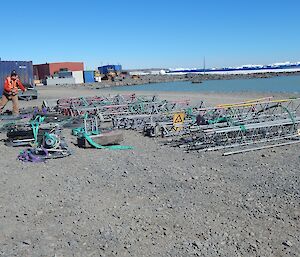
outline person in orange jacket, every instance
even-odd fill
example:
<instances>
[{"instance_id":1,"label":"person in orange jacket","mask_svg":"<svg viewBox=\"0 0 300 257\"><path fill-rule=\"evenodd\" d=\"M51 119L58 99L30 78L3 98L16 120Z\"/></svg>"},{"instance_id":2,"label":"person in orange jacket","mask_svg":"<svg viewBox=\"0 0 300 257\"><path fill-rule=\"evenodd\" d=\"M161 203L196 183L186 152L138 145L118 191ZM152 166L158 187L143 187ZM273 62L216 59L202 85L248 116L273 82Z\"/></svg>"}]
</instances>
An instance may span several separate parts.
<instances>
[{"instance_id":1,"label":"person in orange jacket","mask_svg":"<svg viewBox=\"0 0 300 257\"><path fill-rule=\"evenodd\" d=\"M18 93L18 91L19 87L25 93L26 89L20 80L16 72L16 71L13 70L10 76L6 78L4 86L3 93L0 105L0 112L2 113L3 110L7 103L11 100L13 105L13 114L18 116L19 112Z\"/></svg>"}]
</instances>

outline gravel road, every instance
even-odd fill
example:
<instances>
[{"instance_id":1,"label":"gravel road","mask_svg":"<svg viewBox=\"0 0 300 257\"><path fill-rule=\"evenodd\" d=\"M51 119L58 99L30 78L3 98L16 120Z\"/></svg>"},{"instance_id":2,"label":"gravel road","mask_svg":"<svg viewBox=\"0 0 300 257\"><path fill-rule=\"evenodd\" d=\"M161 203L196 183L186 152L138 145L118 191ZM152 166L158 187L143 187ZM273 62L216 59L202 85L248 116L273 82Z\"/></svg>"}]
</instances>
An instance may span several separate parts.
<instances>
[{"instance_id":1,"label":"gravel road","mask_svg":"<svg viewBox=\"0 0 300 257\"><path fill-rule=\"evenodd\" d=\"M22 163L15 160L21 148L9 148L0 143L0 256L31 256L35 257L98 256L223 256L300 256L300 156L299 145L270 149L225 157L220 152L198 153L185 153L180 149L161 145L158 139L146 138L136 132L126 131L123 145L132 145L135 149L122 151L87 149L80 149L75 146L75 138L70 135L70 131L65 130L64 135L74 154L69 157L38 164ZM173 93L166 96L173 99L181 98L204 99L210 104L230 102L264 96L264 94L215 94L211 93L183 95ZM95 94L95 91L84 89L73 90L72 89L40 89L41 99L30 104L41 103L41 100L69 95L84 95ZM98 90L97 95L105 92Z\"/></svg>"}]
</instances>

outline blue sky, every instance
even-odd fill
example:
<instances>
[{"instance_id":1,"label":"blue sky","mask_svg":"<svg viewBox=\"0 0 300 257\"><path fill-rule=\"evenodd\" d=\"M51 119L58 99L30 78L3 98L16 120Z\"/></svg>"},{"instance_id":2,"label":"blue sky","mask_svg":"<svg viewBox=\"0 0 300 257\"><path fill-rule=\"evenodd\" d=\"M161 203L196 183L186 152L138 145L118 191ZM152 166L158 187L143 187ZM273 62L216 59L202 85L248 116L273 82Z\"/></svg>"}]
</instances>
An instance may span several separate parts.
<instances>
[{"instance_id":1,"label":"blue sky","mask_svg":"<svg viewBox=\"0 0 300 257\"><path fill-rule=\"evenodd\" d=\"M300 61L300 0L260 0L244 1L240 0L214 1L189 0L183 1L174 0L170 1L146 0L111 1L89 0L81 1L67 0L63 1L55 0L46 1L30 0L16 0L14 1L1 1L1 22L0 31L1 35L0 56L3 60L31 60L35 63L66 61L84 61L87 69L94 68L102 64L121 63L124 68L177 67L202 67L205 55L207 67L237 66L244 64L265 64L286 61Z\"/></svg>"}]
</instances>

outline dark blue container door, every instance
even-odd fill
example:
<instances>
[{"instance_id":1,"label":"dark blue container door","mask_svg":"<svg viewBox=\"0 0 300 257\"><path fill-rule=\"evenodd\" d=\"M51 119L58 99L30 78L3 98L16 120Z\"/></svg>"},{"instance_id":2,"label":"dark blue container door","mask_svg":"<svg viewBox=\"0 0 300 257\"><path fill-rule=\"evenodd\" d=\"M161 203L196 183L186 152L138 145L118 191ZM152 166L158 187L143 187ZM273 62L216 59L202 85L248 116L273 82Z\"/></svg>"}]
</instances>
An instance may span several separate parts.
<instances>
[{"instance_id":1,"label":"dark blue container door","mask_svg":"<svg viewBox=\"0 0 300 257\"><path fill-rule=\"evenodd\" d=\"M33 66L31 60L30 62L26 61L0 61L0 95L2 95L3 90L4 82L7 76L9 76L12 70L16 70L16 71L20 78L21 82L25 85L33 85Z\"/></svg>"}]
</instances>

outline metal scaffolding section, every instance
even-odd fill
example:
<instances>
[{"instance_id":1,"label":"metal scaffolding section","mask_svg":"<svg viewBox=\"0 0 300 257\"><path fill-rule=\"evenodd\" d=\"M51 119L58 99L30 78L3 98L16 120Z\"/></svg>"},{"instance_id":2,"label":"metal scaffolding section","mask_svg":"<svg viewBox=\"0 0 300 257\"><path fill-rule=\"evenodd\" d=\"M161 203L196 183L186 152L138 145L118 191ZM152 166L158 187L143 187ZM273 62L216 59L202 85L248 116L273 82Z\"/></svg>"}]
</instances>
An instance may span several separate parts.
<instances>
[{"instance_id":1,"label":"metal scaffolding section","mask_svg":"<svg viewBox=\"0 0 300 257\"><path fill-rule=\"evenodd\" d=\"M103 121L111 121L115 117L120 117L126 115L141 115L141 117L146 114L152 115L153 114L162 114L178 110L182 110L188 108L190 104L188 100L178 101L173 101L159 100L156 96L138 97L129 97L125 98L122 96L117 96L112 98L112 101L100 97L91 99L78 99L80 98L72 99L63 99L58 101L57 110L65 115L74 117L79 116L86 115L96 115L100 117Z\"/></svg>"},{"instance_id":2,"label":"metal scaffolding section","mask_svg":"<svg viewBox=\"0 0 300 257\"><path fill-rule=\"evenodd\" d=\"M203 109L201 115L201 124L198 126L190 126L190 131L181 136L168 141L168 145L184 147L188 151L193 150L204 151L213 150L250 145L260 143L269 143L275 141L290 139L298 139L300 135L299 123L300 125L300 103L299 98L295 99L273 100L254 103L247 103L227 105L222 107Z\"/></svg>"},{"instance_id":3,"label":"metal scaffolding section","mask_svg":"<svg viewBox=\"0 0 300 257\"><path fill-rule=\"evenodd\" d=\"M241 126L235 126L223 128L211 129L204 130L193 135L193 140L187 146L188 150L196 150L214 147L222 148L238 146L247 144L248 145L253 144L259 142L265 142L285 139L299 136L298 133L298 128L300 121L300 117L293 120L284 119L250 124Z\"/></svg>"},{"instance_id":4,"label":"metal scaffolding section","mask_svg":"<svg viewBox=\"0 0 300 257\"><path fill-rule=\"evenodd\" d=\"M153 102L157 100L157 96L153 95L154 96L137 96L134 94L129 94L125 95L105 96L80 97L66 98L60 99L57 101L57 105L58 109L70 108L85 107L101 106L106 105L118 105L131 103L138 102Z\"/></svg>"},{"instance_id":5,"label":"metal scaffolding section","mask_svg":"<svg viewBox=\"0 0 300 257\"><path fill-rule=\"evenodd\" d=\"M236 104L232 104L220 105L216 107L212 108L205 108L198 113L202 117L203 125L208 124L215 124L216 126L220 126L220 124L226 124L228 126L240 124L245 124L261 122L270 121L283 118L292 118L293 116L300 115L300 98L293 99L273 100L266 101L254 102L248 102Z\"/></svg>"},{"instance_id":6,"label":"metal scaffolding section","mask_svg":"<svg viewBox=\"0 0 300 257\"><path fill-rule=\"evenodd\" d=\"M209 127L210 129L231 127L277 120L280 119L286 119L293 120L295 117L300 116L300 98L295 99L273 100L267 101L245 102L244 103L220 105L216 107L208 108L201 108L195 109L189 114L187 114L187 119L178 129L171 120L145 124L148 130L161 132L152 136L157 136L168 137L189 134L195 131L202 130Z\"/></svg>"},{"instance_id":7,"label":"metal scaffolding section","mask_svg":"<svg viewBox=\"0 0 300 257\"><path fill-rule=\"evenodd\" d=\"M71 117L91 117L91 120L85 122L85 126L89 121L89 131L100 126L93 123L93 117L100 121L112 121L112 127L115 129L130 129L142 132L147 136L156 137L164 137L169 138L166 143L173 146L179 146L184 148L189 151L196 150L201 151L214 150L249 145L259 143L268 143L274 141L296 138L300 135L299 125L300 121L300 98L283 99L277 100L272 97L267 97L236 103L218 105L214 107L205 108L201 100L198 105L191 106L189 100L173 101L161 100L155 96L136 96L135 94L125 95L86 97L62 99L58 100L57 105L57 111Z\"/></svg>"}]
</instances>

